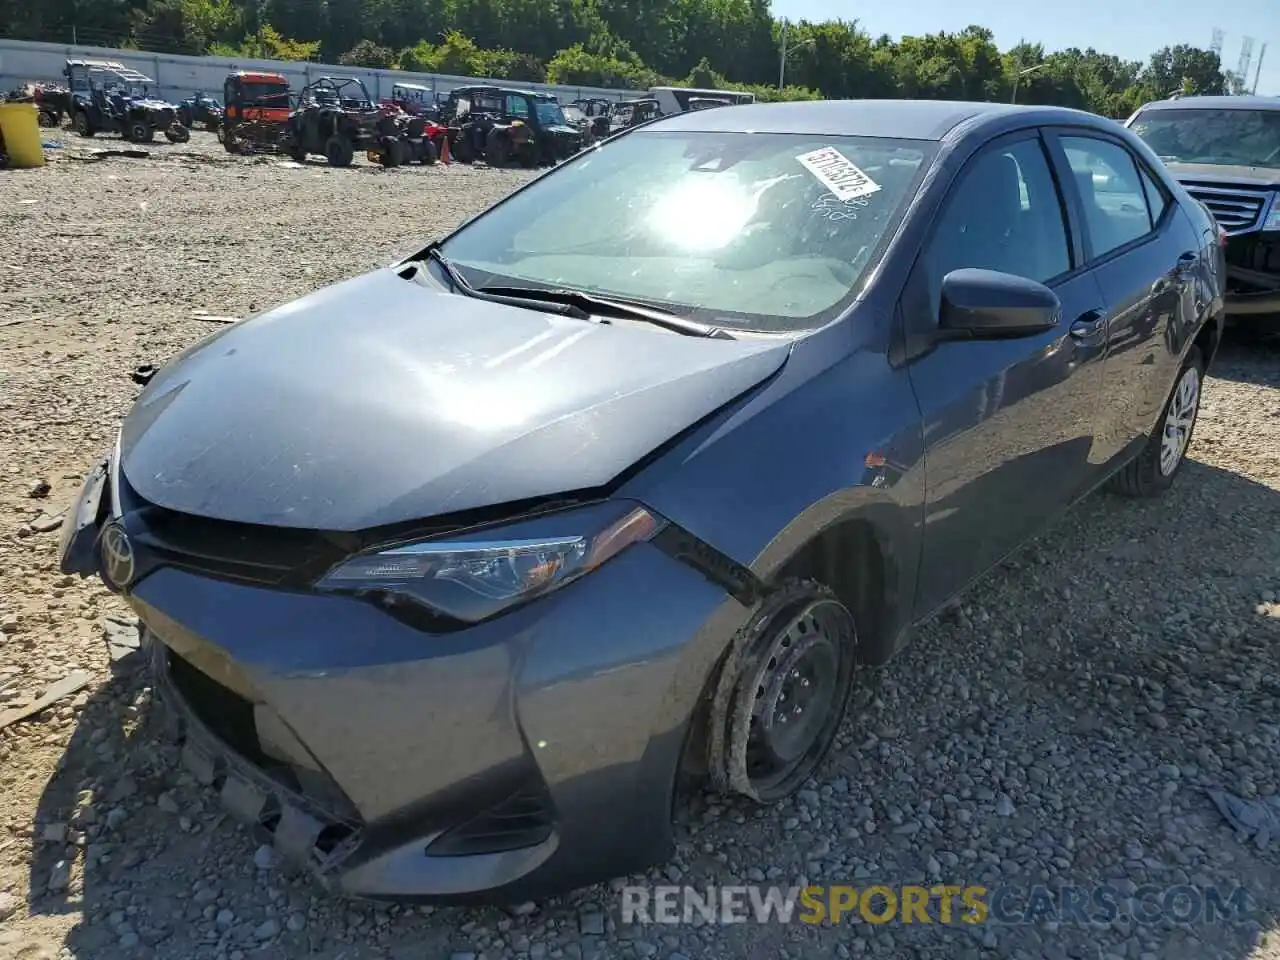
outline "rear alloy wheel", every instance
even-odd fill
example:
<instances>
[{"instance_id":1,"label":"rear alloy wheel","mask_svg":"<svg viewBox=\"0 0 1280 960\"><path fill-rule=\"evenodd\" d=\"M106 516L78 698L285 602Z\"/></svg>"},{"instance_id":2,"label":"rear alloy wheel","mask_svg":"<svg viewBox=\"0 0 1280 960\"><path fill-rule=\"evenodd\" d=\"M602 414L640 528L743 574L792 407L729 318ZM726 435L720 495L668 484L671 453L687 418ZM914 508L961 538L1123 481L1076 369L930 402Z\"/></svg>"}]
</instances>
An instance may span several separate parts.
<instances>
[{"instance_id":1,"label":"rear alloy wheel","mask_svg":"<svg viewBox=\"0 0 1280 960\"><path fill-rule=\"evenodd\" d=\"M1150 436L1141 454L1119 471L1109 482L1109 488L1115 492L1132 497L1154 497L1169 489L1182 466L1192 439L1199 409L1205 363L1197 347L1192 347L1180 372L1157 427Z\"/></svg>"},{"instance_id":2,"label":"rear alloy wheel","mask_svg":"<svg viewBox=\"0 0 1280 960\"><path fill-rule=\"evenodd\" d=\"M766 804L797 791L830 754L846 709L855 669L857 638L853 616L826 586L801 580L786 585L764 600L733 644L721 676L713 715L724 724L712 745L713 777L719 786Z\"/></svg>"}]
</instances>

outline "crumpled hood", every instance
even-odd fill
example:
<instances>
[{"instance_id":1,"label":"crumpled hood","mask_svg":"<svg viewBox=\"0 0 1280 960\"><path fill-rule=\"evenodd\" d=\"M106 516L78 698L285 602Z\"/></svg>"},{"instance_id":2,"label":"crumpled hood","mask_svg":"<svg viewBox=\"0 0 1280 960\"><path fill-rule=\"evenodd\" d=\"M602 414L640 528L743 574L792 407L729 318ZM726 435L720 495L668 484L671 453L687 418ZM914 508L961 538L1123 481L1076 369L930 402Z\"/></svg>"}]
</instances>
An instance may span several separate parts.
<instances>
[{"instance_id":1,"label":"crumpled hood","mask_svg":"<svg viewBox=\"0 0 1280 960\"><path fill-rule=\"evenodd\" d=\"M1167 162L1166 167L1179 182L1236 184L1256 188L1271 188L1280 189L1280 169L1268 167L1206 164L1192 164Z\"/></svg>"},{"instance_id":2,"label":"crumpled hood","mask_svg":"<svg viewBox=\"0 0 1280 960\"><path fill-rule=\"evenodd\" d=\"M598 324L432 291L387 270L366 274L218 331L161 368L124 421L121 432L121 467L130 486L148 501L173 510L225 520L314 529L354 530L603 485L664 442L771 376L784 363L791 344L787 339L707 340L629 323Z\"/></svg>"}]
</instances>

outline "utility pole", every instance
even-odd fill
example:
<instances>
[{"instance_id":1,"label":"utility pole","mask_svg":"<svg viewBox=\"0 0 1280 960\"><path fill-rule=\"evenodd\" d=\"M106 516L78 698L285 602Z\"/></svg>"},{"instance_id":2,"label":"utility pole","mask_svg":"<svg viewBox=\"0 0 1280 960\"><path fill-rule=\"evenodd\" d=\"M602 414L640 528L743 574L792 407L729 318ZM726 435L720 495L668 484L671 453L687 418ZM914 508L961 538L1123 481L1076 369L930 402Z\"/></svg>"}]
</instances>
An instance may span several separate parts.
<instances>
[{"instance_id":1,"label":"utility pole","mask_svg":"<svg viewBox=\"0 0 1280 960\"><path fill-rule=\"evenodd\" d=\"M1256 68L1254 81L1251 93L1256 96L1262 67L1267 47L1265 41L1260 48Z\"/></svg>"},{"instance_id":2,"label":"utility pole","mask_svg":"<svg viewBox=\"0 0 1280 960\"><path fill-rule=\"evenodd\" d=\"M784 89L786 64L790 54L801 48L814 45L815 41L812 37L804 39L789 47L786 42L787 30L787 20L781 23L779 76L778 87L779 93Z\"/></svg>"},{"instance_id":3,"label":"utility pole","mask_svg":"<svg viewBox=\"0 0 1280 960\"><path fill-rule=\"evenodd\" d=\"M780 56L779 71L778 90L782 91L784 87L786 62L787 56L787 47L786 43L787 35L787 22L785 19L781 22L780 33Z\"/></svg>"}]
</instances>

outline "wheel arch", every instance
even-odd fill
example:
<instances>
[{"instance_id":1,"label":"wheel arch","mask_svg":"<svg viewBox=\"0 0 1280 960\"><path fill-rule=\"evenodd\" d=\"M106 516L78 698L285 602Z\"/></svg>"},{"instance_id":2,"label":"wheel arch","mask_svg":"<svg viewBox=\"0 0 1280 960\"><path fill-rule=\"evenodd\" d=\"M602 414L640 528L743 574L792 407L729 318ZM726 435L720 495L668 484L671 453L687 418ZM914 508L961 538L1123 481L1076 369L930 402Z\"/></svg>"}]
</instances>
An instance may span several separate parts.
<instances>
[{"instance_id":1,"label":"wheel arch","mask_svg":"<svg viewBox=\"0 0 1280 960\"><path fill-rule=\"evenodd\" d=\"M753 589L767 593L798 580L813 580L830 588L853 615L858 634L859 660L868 665L884 664L896 651L909 619L919 547L905 508L890 499L884 490L856 486L819 502L800 515L762 549L746 572L754 577ZM714 724L715 698L722 671L734 654L735 641L760 604L727 597L690 645L667 701L672 714L685 718L678 775L703 778L717 761L709 734Z\"/></svg>"},{"instance_id":2,"label":"wheel arch","mask_svg":"<svg viewBox=\"0 0 1280 960\"><path fill-rule=\"evenodd\" d=\"M1192 342L1192 346L1199 349L1205 368L1206 373L1211 368L1222 339L1225 326L1225 315L1220 312L1208 320L1203 326Z\"/></svg>"}]
</instances>

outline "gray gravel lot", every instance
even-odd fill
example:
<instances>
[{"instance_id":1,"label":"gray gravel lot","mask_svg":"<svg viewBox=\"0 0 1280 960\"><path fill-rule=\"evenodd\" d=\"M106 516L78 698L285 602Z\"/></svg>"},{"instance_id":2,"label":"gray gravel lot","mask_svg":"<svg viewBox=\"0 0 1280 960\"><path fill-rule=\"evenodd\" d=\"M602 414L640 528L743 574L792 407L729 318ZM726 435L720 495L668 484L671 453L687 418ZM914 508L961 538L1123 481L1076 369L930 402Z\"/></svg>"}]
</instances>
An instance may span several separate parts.
<instances>
[{"instance_id":1,"label":"gray gravel lot","mask_svg":"<svg viewBox=\"0 0 1280 960\"><path fill-rule=\"evenodd\" d=\"M96 586L58 576L52 525L139 391L129 374L140 363L160 363L215 328L194 313L246 315L367 269L440 233L526 181L528 174L462 167L385 171L361 162L347 171L229 158L207 133L180 147L156 145L150 158L87 162L88 150L121 144L64 135L57 160L44 169L0 175L0 714L79 668L93 675L87 688L0 732L0 958L338 958L843 957L1211 958L1280 957L1272 929L1280 912L1280 853L1241 841L1222 821L1203 791L1217 786L1245 796L1276 796L1280 778L1280 350L1229 343L1208 383L1191 462L1167 500L1138 504L1096 495L926 627L899 660L866 680L836 756L811 788L777 809L693 798L680 810L679 855L651 878L664 884L841 883L1113 886L1122 900L1144 884L1248 887L1260 908L1250 921L1216 926L1123 922L1091 927L1049 919L1027 926L910 924L619 926L617 884L509 911L383 907L339 902L304 881L282 876L250 837L221 819L215 799L179 772L171 749L150 733L146 673L109 662L105 640L129 635L124 606Z\"/></svg>"}]
</instances>

